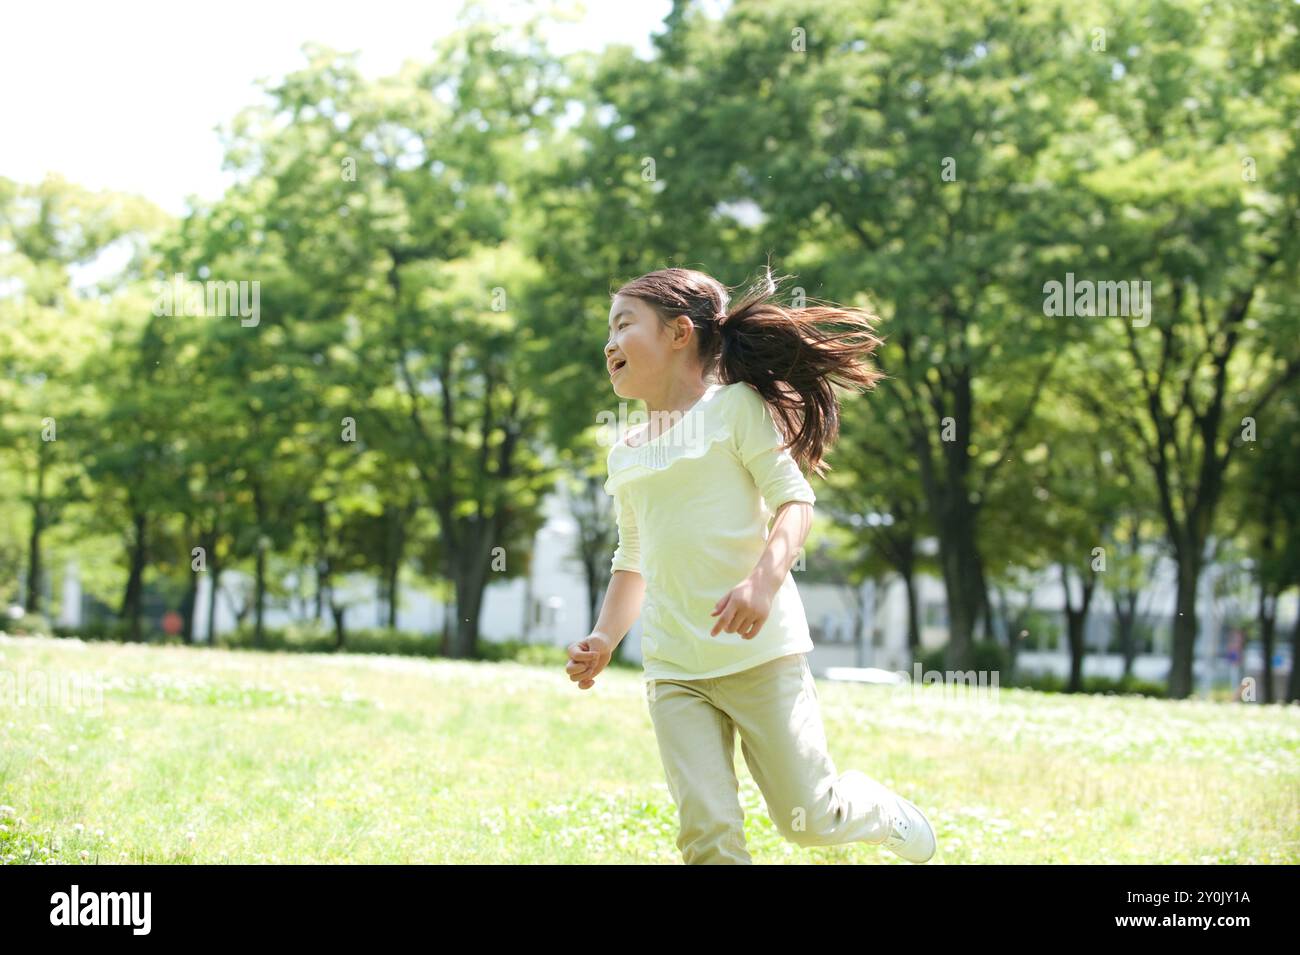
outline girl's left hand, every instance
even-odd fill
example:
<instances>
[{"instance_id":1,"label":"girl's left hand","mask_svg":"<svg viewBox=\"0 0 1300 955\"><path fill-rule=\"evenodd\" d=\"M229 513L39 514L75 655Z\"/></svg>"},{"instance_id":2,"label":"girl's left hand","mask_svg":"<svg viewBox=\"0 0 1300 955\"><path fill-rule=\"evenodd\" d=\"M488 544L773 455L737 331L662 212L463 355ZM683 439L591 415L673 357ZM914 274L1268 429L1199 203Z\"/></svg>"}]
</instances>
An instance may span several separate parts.
<instances>
[{"instance_id":1,"label":"girl's left hand","mask_svg":"<svg viewBox=\"0 0 1300 955\"><path fill-rule=\"evenodd\" d=\"M743 639L752 639L761 629L771 611L772 593L751 575L734 588L716 604L710 616L722 615L709 635L716 636L720 631L739 632Z\"/></svg>"}]
</instances>

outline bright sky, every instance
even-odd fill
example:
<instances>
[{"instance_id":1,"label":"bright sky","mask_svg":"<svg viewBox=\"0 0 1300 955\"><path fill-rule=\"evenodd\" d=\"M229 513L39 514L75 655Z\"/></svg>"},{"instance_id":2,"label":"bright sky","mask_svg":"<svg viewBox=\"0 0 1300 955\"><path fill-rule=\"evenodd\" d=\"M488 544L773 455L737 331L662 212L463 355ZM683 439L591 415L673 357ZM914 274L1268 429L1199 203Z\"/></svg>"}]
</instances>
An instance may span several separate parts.
<instances>
[{"instance_id":1,"label":"bright sky","mask_svg":"<svg viewBox=\"0 0 1300 955\"><path fill-rule=\"evenodd\" d=\"M281 75L305 65L299 46L312 40L346 51L361 50L360 69L372 76L393 72L407 58L426 58L435 38L454 30L462 0L310 0L224 0L218 3L81 0L38 0L7 7L0 47L0 175L26 182L39 181L50 170L89 188L141 193L175 214L183 213L187 194L216 199L228 181L216 128L258 97L255 78ZM670 0L632 3L566 0L562 9L574 11L581 19L552 26L549 46L558 53L628 42L642 58L651 55L650 40L671 8ZM482 0L495 20L508 24L543 6L518 0Z\"/></svg>"}]
</instances>

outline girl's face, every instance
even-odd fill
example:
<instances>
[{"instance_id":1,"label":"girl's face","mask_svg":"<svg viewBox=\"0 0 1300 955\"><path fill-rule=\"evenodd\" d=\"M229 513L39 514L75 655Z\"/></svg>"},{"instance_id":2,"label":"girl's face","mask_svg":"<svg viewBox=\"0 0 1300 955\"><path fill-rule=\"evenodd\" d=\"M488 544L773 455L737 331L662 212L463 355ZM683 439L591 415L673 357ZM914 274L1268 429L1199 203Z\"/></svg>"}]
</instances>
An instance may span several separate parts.
<instances>
[{"instance_id":1,"label":"girl's face","mask_svg":"<svg viewBox=\"0 0 1300 955\"><path fill-rule=\"evenodd\" d=\"M614 392L621 398L641 398L654 393L656 382L661 382L669 375L669 365L673 356L670 339L657 315L644 301L630 296L616 295L611 306L609 325L609 338L605 350L606 365Z\"/></svg>"}]
</instances>

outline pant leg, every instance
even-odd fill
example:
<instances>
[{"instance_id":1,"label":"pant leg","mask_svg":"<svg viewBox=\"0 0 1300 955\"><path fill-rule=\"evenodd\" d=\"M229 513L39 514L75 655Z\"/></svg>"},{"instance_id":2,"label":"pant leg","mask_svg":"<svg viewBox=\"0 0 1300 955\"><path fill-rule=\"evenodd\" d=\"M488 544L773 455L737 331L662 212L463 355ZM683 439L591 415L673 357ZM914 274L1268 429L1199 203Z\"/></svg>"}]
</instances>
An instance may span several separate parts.
<instances>
[{"instance_id":1,"label":"pant leg","mask_svg":"<svg viewBox=\"0 0 1300 955\"><path fill-rule=\"evenodd\" d=\"M648 685L649 708L670 792L678 810L680 826L677 845L686 864L752 864L743 832L744 813L739 800L739 783L734 766L735 725L728 716L713 705L706 688L712 681L655 680Z\"/></svg>"},{"instance_id":2,"label":"pant leg","mask_svg":"<svg viewBox=\"0 0 1300 955\"><path fill-rule=\"evenodd\" d=\"M880 843L889 835L885 815L867 778L856 772L839 774L829 753L815 683L804 653L796 653L716 680L716 703L733 719L741 735L743 757L764 797L772 821L783 837L803 847L845 844L857 841Z\"/></svg>"}]
</instances>

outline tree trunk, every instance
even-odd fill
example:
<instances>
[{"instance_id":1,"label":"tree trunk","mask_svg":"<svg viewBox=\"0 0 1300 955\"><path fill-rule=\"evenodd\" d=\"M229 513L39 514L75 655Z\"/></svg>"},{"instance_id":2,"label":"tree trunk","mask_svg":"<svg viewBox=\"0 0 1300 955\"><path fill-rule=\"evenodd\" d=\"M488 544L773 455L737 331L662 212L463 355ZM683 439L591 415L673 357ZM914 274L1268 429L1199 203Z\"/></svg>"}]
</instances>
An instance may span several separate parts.
<instances>
[{"instance_id":1,"label":"tree trunk","mask_svg":"<svg viewBox=\"0 0 1300 955\"><path fill-rule=\"evenodd\" d=\"M1177 562L1177 582L1176 615L1173 622L1170 671L1168 685L1170 699L1186 699L1193 691L1193 658L1197 633L1196 598L1201 569L1199 555L1195 553L1195 545L1187 545Z\"/></svg>"},{"instance_id":2,"label":"tree trunk","mask_svg":"<svg viewBox=\"0 0 1300 955\"><path fill-rule=\"evenodd\" d=\"M451 561L447 571L453 583L456 606L455 620L444 637L444 644L450 638L450 656L460 659L476 659L478 655L478 632L481 609L491 561L491 551L501 534L499 515L490 519L468 520L454 518L448 509L440 509L449 545L445 552L449 554L463 555L463 559Z\"/></svg>"},{"instance_id":3,"label":"tree trunk","mask_svg":"<svg viewBox=\"0 0 1300 955\"><path fill-rule=\"evenodd\" d=\"M940 547L947 602L949 629L945 664L949 669L966 670L973 666L973 640L976 621L984 614L987 603L983 570L975 537L976 510L969 502L961 499L965 495L957 495L956 508L949 508L952 521L940 522L941 528L946 522L947 528L940 531Z\"/></svg>"},{"instance_id":4,"label":"tree trunk","mask_svg":"<svg viewBox=\"0 0 1300 955\"><path fill-rule=\"evenodd\" d=\"M185 645L194 645L193 626L194 612L197 599L198 577L191 572L181 605L182 627L182 640Z\"/></svg>"},{"instance_id":5,"label":"tree trunk","mask_svg":"<svg viewBox=\"0 0 1300 955\"><path fill-rule=\"evenodd\" d=\"M1261 519L1262 531L1261 548L1261 559L1258 563L1257 582L1259 593L1257 616L1263 656L1263 674L1264 690L1261 701L1271 704L1275 699L1272 661L1279 589L1270 579L1277 549L1277 503L1270 499L1264 509ZM1245 648L1244 641L1241 651L1244 670Z\"/></svg>"},{"instance_id":6,"label":"tree trunk","mask_svg":"<svg viewBox=\"0 0 1300 955\"><path fill-rule=\"evenodd\" d=\"M264 625L265 595L266 591L266 548L264 544L265 508L260 482L253 485L254 498L257 527L255 583L255 621L253 645L258 648L265 648Z\"/></svg>"},{"instance_id":7,"label":"tree trunk","mask_svg":"<svg viewBox=\"0 0 1300 955\"><path fill-rule=\"evenodd\" d=\"M869 648L873 645L874 631L871 621L867 619L864 586L853 587L854 596L853 609L853 628L855 652L855 667L865 667L874 662L874 659L869 660Z\"/></svg>"},{"instance_id":8,"label":"tree trunk","mask_svg":"<svg viewBox=\"0 0 1300 955\"><path fill-rule=\"evenodd\" d=\"M209 647L216 647L216 631L215 626L220 574L221 570L218 564L215 548L210 552L209 571L211 583L210 599L207 614L207 638Z\"/></svg>"},{"instance_id":9,"label":"tree trunk","mask_svg":"<svg viewBox=\"0 0 1300 955\"><path fill-rule=\"evenodd\" d=\"M1300 611L1298 611L1293 627L1291 642L1292 656L1292 662L1288 678L1287 703L1300 701Z\"/></svg>"},{"instance_id":10,"label":"tree trunk","mask_svg":"<svg viewBox=\"0 0 1300 955\"><path fill-rule=\"evenodd\" d=\"M32 524L29 545L29 558L25 607L26 613L37 614L42 612L42 581L43 573L41 547L41 539L45 524L45 499L44 494L46 467L46 442L42 441L39 449L35 491L32 503Z\"/></svg>"},{"instance_id":11,"label":"tree trunk","mask_svg":"<svg viewBox=\"0 0 1300 955\"><path fill-rule=\"evenodd\" d=\"M992 603L988 598L987 591L982 595L983 599L982 602L984 607L983 618L983 639L987 641L996 642L996 634Z\"/></svg>"},{"instance_id":12,"label":"tree trunk","mask_svg":"<svg viewBox=\"0 0 1300 955\"><path fill-rule=\"evenodd\" d=\"M323 557L315 562L316 581L315 604L315 620L319 622L323 619L324 611L324 595L328 580L329 568ZM327 537L327 516L324 502L319 502L317 508L317 533L320 549L318 553L322 554L326 553Z\"/></svg>"},{"instance_id":13,"label":"tree trunk","mask_svg":"<svg viewBox=\"0 0 1300 955\"><path fill-rule=\"evenodd\" d=\"M387 625L390 630L395 630L397 626L397 617L400 600L400 573L404 555L407 537L406 532L406 521L409 514L409 509L394 510L394 518L391 525L390 544L387 566Z\"/></svg>"},{"instance_id":14,"label":"tree trunk","mask_svg":"<svg viewBox=\"0 0 1300 955\"><path fill-rule=\"evenodd\" d=\"M388 629L395 630L397 625L398 597L400 570L400 563L395 559L388 568L388 577L386 583L387 594L386 599L386 607L387 611L386 624Z\"/></svg>"},{"instance_id":15,"label":"tree trunk","mask_svg":"<svg viewBox=\"0 0 1300 955\"><path fill-rule=\"evenodd\" d=\"M455 581L457 610L456 625L453 631L454 639L452 656L461 659L477 659L477 643L479 622L484 588L486 582L482 573L471 567L467 567L463 573L458 574Z\"/></svg>"},{"instance_id":16,"label":"tree trunk","mask_svg":"<svg viewBox=\"0 0 1300 955\"><path fill-rule=\"evenodd\" d=\"M1067 608L1066 614L1067 620L1067 637L1070 656L1069 674L1066 691L1073 693L1081 692L1083 686L1082 681L1082 670L1084 659L1084 620L1079 614Z\"/></svg>"},{"instance_id":17,"label":"tree trunk","mask_svg":"<svg viewBox=\"0 0 1300 955\"><path fill-rule=\"evenodd\" d=\"M316 584L314 618L317 621L322 621L324 613L324 585L325 576L322 571L321 565L318 561L314 568L315 572Z\"/></svg>"},{"instance_id":18,"label":"tree trunk","mask_svg":"<svg viewBox=\"0 0 1300 955\"><path fill-rule=\"evenodd\" d=\"M1070 671L1067 692L1077 693L1083 690L1082 670L1086 651L1085 635L1088 611L1095 587L1096 577L1093 571L1081 576L1081 586L1082 596L1080 605L1076 608L1073 604L1069 586L1069 577L1066 565L1060 564L1062 585L1065 595L1064 604L1067 621L1068 644L1070 655Z\"/></svg>"},{"instance_id":19,"label":"tree trunk","mask_svg":"<svg viewBox=\"0 0 1300 955\"><path fill-rule=\"evenodd\" d=\"M1130 676L1134 659L1136 655L1136 608L1138 593L1134 590L1122 590L1113 594L1116 623L1116 632L1123 662L1122 677Z\"/></svg>"},{"instance_id":20,"label":"tree trunk","mask_svg":"<svg viewBox=\"0 0 1300 955\"><path fill-rule=\"evenodd\" d=\"M949 627L944 666L950 669L968 670L973 664L972 638L975 624L987 607L986 585L977 539L979 504L971 500L969 436L965 431L973 404L973 389L969 368L954 370L951 382L951 391L958 428L957 441L940 441L937 462L930 432L913 424L911 432L913 447L920 465L922 488L935 524L939 542L939 558L945 586ZM908 355L905 335L904 354Z\"/></svg>"},{"instance_id":21,"label":"tree trunk","mask_svg":"<svg viewBox=\"0 0 1300 955\"><path fill-rule=\"evenodd\" d=\"M1273 654L1278 596L1277 592L1270 592L1270 588L1266 582L1261 582L1257 616L1263 655L1263 694L1260 698L1265 703L1273 703L1275 699L1272 659ZM1244 664L1245 648L1243 643L1242 652L1242 660Z\"/></svg>"},{"instance_id":22,"label":"tree trunk","mask_svg":"<svg viewBox=\"0 0 1300 955\"><path fill-rule=\"evenodd\" d=\"M141 638L141 624L143 589L143 576L146 560L146 543L147 517L144 513L136 511L133 518L134 537L129 554L130 569L119 616L130 623L129 635L132 642L139 642Z\"/></svg>"},{"instance_id":23,"label":"tree trunk","mask_svg":"<svg viewBox=\"0 0 1300 955\"><path fill-rule=\"evenodd\" d=\"M264 625L266 566L265 548L259 538L256 561L256 575L254 609L255 626L254 631L254 645L260 648L265 646Z\"/></svg>"},{"instance_id":24,"label":"tree trunk","mask_svg":"<svg viewBox=\"0 0 1300 955\"><path fill-rule=\"evenodd\" d=\"M908 627L907 634L907 645L913 659L916 659L920 646L919 626L920 628L917 585L914 575L910 572L903 574L906 595Z\"/></svg>"},{"instance_id":25,"label":"tree trunk","mask_svg":"<svg viewBox=\"0 0 1300 955\"><path fill-rule=\"evenodd\" d=\"M1015 675L1022 633L1026 630L1026 616L1033 604L1035 588L1023 595L1023 602L1019 608L1013 608L1002 589L998 587L999 603L999 611L1005 625L1008 666L1007 681L1013 679Z\"/></svg>"},{"instance_id":26,"label":"tree trunk","mask_svg":"<svg viewBox=\"0 0 1300 955\"><path fill-rule=\"evenodd\" d=\"M454 609L455 599L453 595L452 606L444 607L444 616L440 644L439 655L446 657L452 657L454 644L453 629L459 613Z\"/></svg>"},{"instance_id":27,"label":"tree trunk","mask_svg":"<svg viewBox=\"0 0 1300 955\"><path fill-rule=\"evenodd\" d=\"M345 650L345 627L344 620L346 612L346 606L335 604L332 593L329 605L334 624L335 636L335 651L341 651Z\"/></svg>"}]
</instances>

